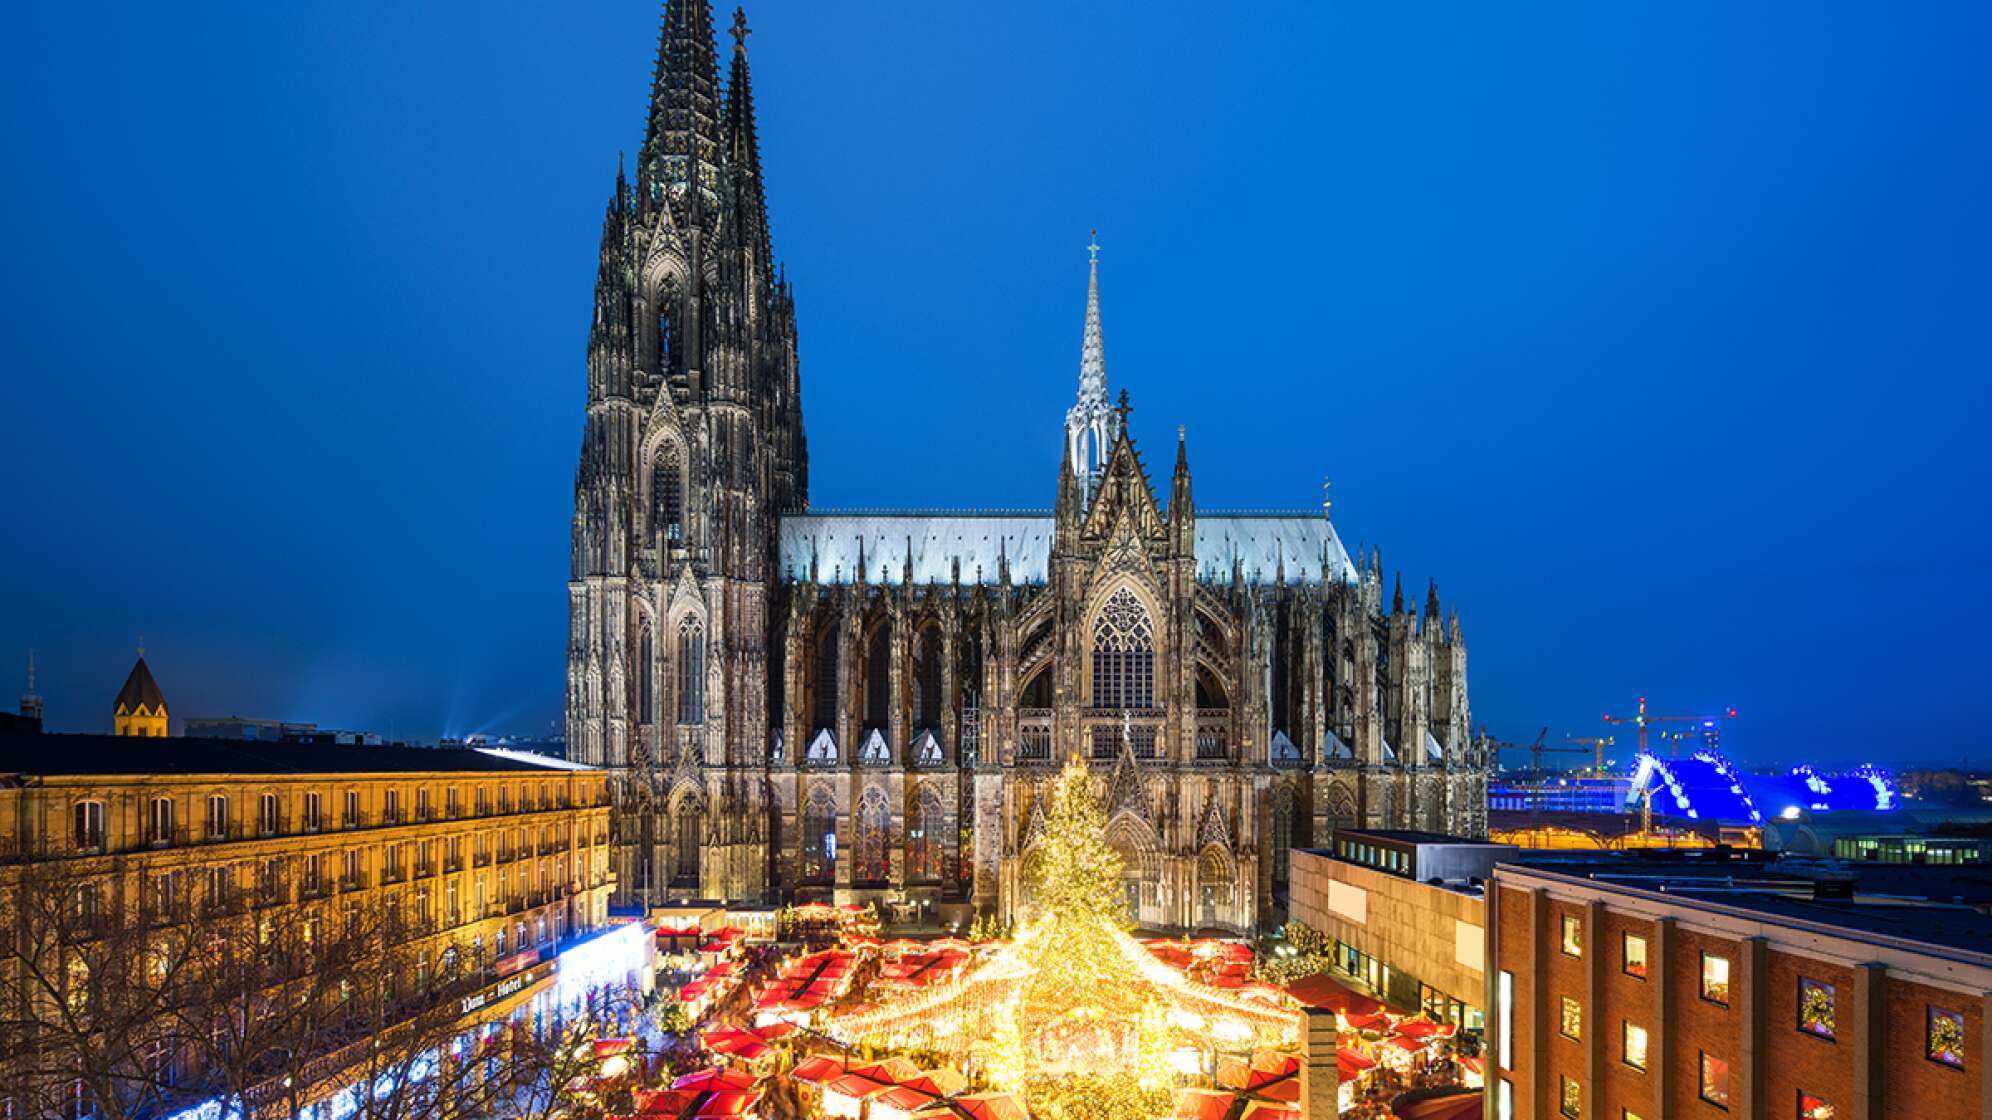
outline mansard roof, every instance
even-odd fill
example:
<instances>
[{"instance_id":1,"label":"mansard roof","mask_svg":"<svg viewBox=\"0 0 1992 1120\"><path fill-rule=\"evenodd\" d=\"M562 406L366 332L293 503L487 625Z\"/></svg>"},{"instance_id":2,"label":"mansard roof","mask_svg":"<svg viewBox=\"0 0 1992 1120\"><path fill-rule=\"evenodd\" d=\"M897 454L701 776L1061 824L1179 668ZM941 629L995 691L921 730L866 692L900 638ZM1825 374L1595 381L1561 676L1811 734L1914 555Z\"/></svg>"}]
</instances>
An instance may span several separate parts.
<instances>
[{"instance_id":1,"label":"mansard roof","mask_svg":"<svg viewBox=\"0 0 1992 1120\"><path fill-rule=\"evenodd\" d=\"M856 511L782 515L779 533L781 578L794 583L809 579L813 554L818 583L851 583L862 555L866 581L896 585L904 579L910 542L913 583L951 583L956 560L962 584L997 584L1001 562L1006 559L1013 584L1043 583L1047 579L1054 535L1053 515L1043 511ZM1282 566L1288 583L1320 583L1325 548L1331 579L1354 583L1357 573L1330 521L1318 513L1198 513L1195 537L1198 579L1228 584L1235 559L1248 582L1272 583Z\"/></svg>"}]
</instances>

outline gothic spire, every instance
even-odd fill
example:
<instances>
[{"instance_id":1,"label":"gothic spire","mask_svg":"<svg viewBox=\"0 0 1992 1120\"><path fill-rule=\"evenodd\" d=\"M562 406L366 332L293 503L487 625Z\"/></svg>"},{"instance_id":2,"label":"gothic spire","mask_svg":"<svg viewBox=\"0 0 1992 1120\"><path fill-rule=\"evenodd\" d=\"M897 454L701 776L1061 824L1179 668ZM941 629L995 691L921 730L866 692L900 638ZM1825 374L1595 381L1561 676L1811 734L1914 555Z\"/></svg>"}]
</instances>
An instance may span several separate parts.
<instances>
[{"instance_id":1,"label":"gothic spire","mask_svg":"<svg viewBox=\"0 0 1992 1120\"><path fill-rule=\"evenodd\" d=\"M28 653L27 672L27 687L20 700L19 711L20 715L38 720L42 718L44 710L43 702L36 690L36 670L33 650Z\"/></svg>"},{"instance_id":2,"label":"gothic spire","mask_svg":"<svg viewBox=\"0 0 1992 1120\"><path fill-rule=\"evenodd\" d=\"M1083 489L1090 490L1090 484L1103 471L1114 440L1120 433L1121 420L1108 401L1099 291L1097 229L1089 246L1089 275L1078 398L1066 417L1067 457Z\"/></svg>"},{"instance_id":3,"label":"gothic spire","mask_svg":"<svg viewBox=\"0 0 1992 1120\"><path fill-rule=\"evenodd\" d=\"M665 0L645 140L639 169L648 173L653 188L676 189L697 179L703 184L710 177L702 171L721 155L720 106L712 14L709 0Z\"/></svg>"},{"instance_id":4,"label":"gothic spire","mask_svg":"<svg viewBox=\"0 0 1992 1120\"><path fill-rule=\"evenodd\" d=\"M736 7L730 33L735 42L725 101L727 155L735 176L735 202L742 241L752 244L757 251L764 269L771 269L772 251L766 225L766 207L746 45L746 39L753 33L747 24L744 8Z\"/></svg>"}]
</instances>

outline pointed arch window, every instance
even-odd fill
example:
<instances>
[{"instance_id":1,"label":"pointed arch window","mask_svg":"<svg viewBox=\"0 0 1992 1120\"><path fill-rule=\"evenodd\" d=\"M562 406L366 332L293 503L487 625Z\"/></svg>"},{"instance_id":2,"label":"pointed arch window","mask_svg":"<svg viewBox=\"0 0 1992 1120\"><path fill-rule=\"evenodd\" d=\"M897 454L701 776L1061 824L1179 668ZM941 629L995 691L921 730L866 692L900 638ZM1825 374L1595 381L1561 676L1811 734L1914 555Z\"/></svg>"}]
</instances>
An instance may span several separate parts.
<instances>
[{"instance_id":1,"label":"pointed arch window","mask_svg":"<svg viewBox=\"0 0 1992 1120\"><path fill-rule=\"evenodd\" d=\"M1154 706L1154 653L1153 626L1148 613L1131 591L1124 587L1110 595L1095 621L1093 640L1093 706L1109 708L1150 708Z\"/></svg>"},{"instance_id":2,"label":"pointed arch window","mask_svg":"<svg viewBox=\"0 0 1992 1120\"><path fill-rule=\"evenodd\" d=\"M705 637L702 626L695 619L688 619L680 626L678 656L678 723L683 724L698 724L704 722L705 650Z\"/></svg>"},{"instance_id":3,"label":"pointed arch window","mask_svg":"<svg viewBox=\"0 0 1992 1120\"><path fill-rule=\"evenodd\" d=\"M638 680L638 722L646 726L654 721L654 650L651 626L646 622L641 631L636 672Z\"/></svg>"},{"instance_id":4,"label":"pointed arch window","mask_svg":"<svg viewBox=\"0 0 1992 1120\"><path fill-rule=\"evenodd\" d=\"M802 828L803 833L802 872L805 878L813 881L824 882L834 880L836 852L836 811L834 803L826 791L819 789L812 793L803 815Z\"/></svg>"},{"instance_id":5,"label":"pointed arch window","mask_svg":"<svg viewBox=\"0 0 1992 1120\"><path fill-rule=\"evenodd\" d=\"M838 627L832 618L821 627L816 646L812 677L814 724L816 728L833 730L837 727L839 658L837 637Z\"/></svg>"},{"instance_id":6,"label":"pointed arch window","mask_svg":"<svg viewBox=\"0 0 1992 1120\"><path fill-rule=\"evenodd\" d=\"M868 649L865 676L865 725L867 729L888 727L890 720L890 664L891 634L889 626L881 626L873 632Z\"/></svg>"},{"instance_id":7,"label":"pointed arch window","mask_svg":"<svg viewBox=\"0 0 1992 1120\"><path fill-rule=\"evenodd\" d=\"M653 462L652 489L652 521L655 532L666 542L675 543L682 539L683 503L683 472L680 454L675 444L666 443L658 452Z\"/></svg>"},{"instance_id":8,"label":"pointed arch window","mask_svg":"<svg viewBox=\"0 0 1992 1120\"><path fill-rule=\"evenodd\" d=\"M921 633L916 653L915 674L915 706L914 727L918 729L941 728L942 655L939 629L930 626Z\"/></svg>"},{"instance_id":9,"label":"pointed arch window","mask_svg":"<svg viewBox=\"0 0 1992 1120\"><path fill-rule=\"evenodd\" d=\"M879 883L887 880L889 871L888 840L890 814L883 794L874 789L867 794L861 805L855 871L856 881L862 883Z\"/></svg>"},{"instance_id":10,"label":"pointed arch window","mask_svg":"<svg viewBox=\"0 0 1992 1120\"><path fill-rule=\"evenodd\" d=\"M672 887L697 887L699 883L700 852L703 842L703 821L697 797L688 796L680 804L677 815L677 841L672 878Z\"/></svg>"},{"instance_id":11,"label":"pointed arch window","mask_svg":"<svg viewBox=\"0 0 1992 1120\"><path fill-rule=\"evenodd\" d=\"M907 838L908 875L910 881L925 882L939 880L942 875L941 859L945 823L940 796L930 787L923 787L916 798L912 818L908 823Z\"/></svg>"}]
</instances>

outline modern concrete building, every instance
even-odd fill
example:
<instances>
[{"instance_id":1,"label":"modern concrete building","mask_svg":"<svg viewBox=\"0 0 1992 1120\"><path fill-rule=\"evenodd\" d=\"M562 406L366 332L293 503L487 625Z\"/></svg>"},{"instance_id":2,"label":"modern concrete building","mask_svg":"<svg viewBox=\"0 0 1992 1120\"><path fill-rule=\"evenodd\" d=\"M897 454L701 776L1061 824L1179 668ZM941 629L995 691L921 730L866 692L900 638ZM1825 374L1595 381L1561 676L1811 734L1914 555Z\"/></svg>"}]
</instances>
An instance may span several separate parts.
<instances>
[{"instance_id":1,"label":"modern concrete building","mask_svg":"<svg viewBox=\"0 0 1992 1120\"><path fill-rule=\"evenodd\" d=\"M1484 1005L1484 907L1481 884L1499 860L1515 858L1515 847L1402 830L1337 830L1329 849L1294 852L1290 916L1329 940L1334 973L1401 1009L1423 1009L1436 1019L1456 1023L1469 1032L1481 1030Z\"/></svg>"},{"instance_id":2,"label":"modern concrete building","mask_svg":"<svg viewBox=\"0 0 1992 1120\"><path fill-rule=\"evenodd\" d=\"M1488 887L1488 1115L1496 1120L1548 1120L1559 1117L1646 1120L1728 1117L1864 1120L1894 1117L1985 1120L1992 1115L1984 1073L1992 1058L1986 1027L1992 1004L1992 920L1967 906L1915 900L1866 901L1849 876L1785 877L1761 864L1712 853L1700 859L1628 857L1497 868Z\"/></svg>"}]
</instances>

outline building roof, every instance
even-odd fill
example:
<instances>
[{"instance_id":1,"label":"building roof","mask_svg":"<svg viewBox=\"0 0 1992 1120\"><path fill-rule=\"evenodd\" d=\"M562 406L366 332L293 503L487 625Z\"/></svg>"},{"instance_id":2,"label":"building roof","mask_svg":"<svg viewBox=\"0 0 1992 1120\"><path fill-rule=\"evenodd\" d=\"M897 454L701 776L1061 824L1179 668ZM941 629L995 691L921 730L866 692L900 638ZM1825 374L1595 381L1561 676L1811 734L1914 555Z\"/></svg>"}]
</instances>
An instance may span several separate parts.
<instances>
[{"instance_id":1,"label":"building roof","mask_svg":"<svg viewBox=\"0 0 1992 1120\"><path fill-rule=\"evenodd\" d=\"M1397 829L1337 828L1332 831L1335 839L1378 839L1400 843L1507 847L1512 846L1488 840L1462 837L1430 831Z\"/></svg>"},{"instance_id":2,"label":"building roof","mask_svg":"<svg viewBox=\"0 0 1992 1120\"><path fill-rule=\"evenodd\" d=\"M542 757L464 749L349 745L194 738L125 737L90 734L41 734L0 727L0 774L42 777L140 775L467 772L541 772L571 768Z\"/></svg>"},{"instance_id":3,"label":"building roof","mask_svg":"<svg viewBox=\"0 0 1992 1120\"><path fill-rule=\"evenodd\" d=\"M1965 883L1971 873L1961 871L1954 884L1941 874L1911 877L1852 861L1775 860L1770 853L1740 851L1702 852L1643 850L1605 855L1528 851L1516 862L1503 864L1497 875L1513 870L1577 877L1624 890L1654 893L1673 900L1741 909L1770 918L1813 923L1848 931L1992 954L1992 918L1969 905L1979 899L1982 885ZM1836 888L1843 888L1852 897L1833 897Z\"/></svg>"},{"instance_id":4,"label":"building roof","mask_svg":"<svg viewBox=\"0 0 1992 1120\"><path fill-rule=\"evenodd\" d=\"M163 714L166 709L166 702L142 654L137 659L121 689L114 704L114 711L127 714L138 712L141 708L149 714Z\"/></svg>"},{"instance_id":5,"label":"building roof","mask_svg":"<svg viewBox=\"0 0 1992 1120\"><path fill-rule=\"evenodd\" d=\"M810 577L813 556L817 583L851 583L861 559L868 581L895 585L903 581L910 548L913 583L949 584L957 575L963 585L999 583L1002 564L1007 563L1013 584L1045 583L1055 534L1053 516L1043 511L855 511L782 515L779 530L779 566L783 578L797 583ZM1330 520L1316 513L1198 513L1194 538L1198 579L1208 582L1229 583L1235 562L1248 582L1272 583L1282 570L1288 583L1320 583L1325 553L1330 579L1354 583L1357 574Z\"/></svg>"}]
</instances>

